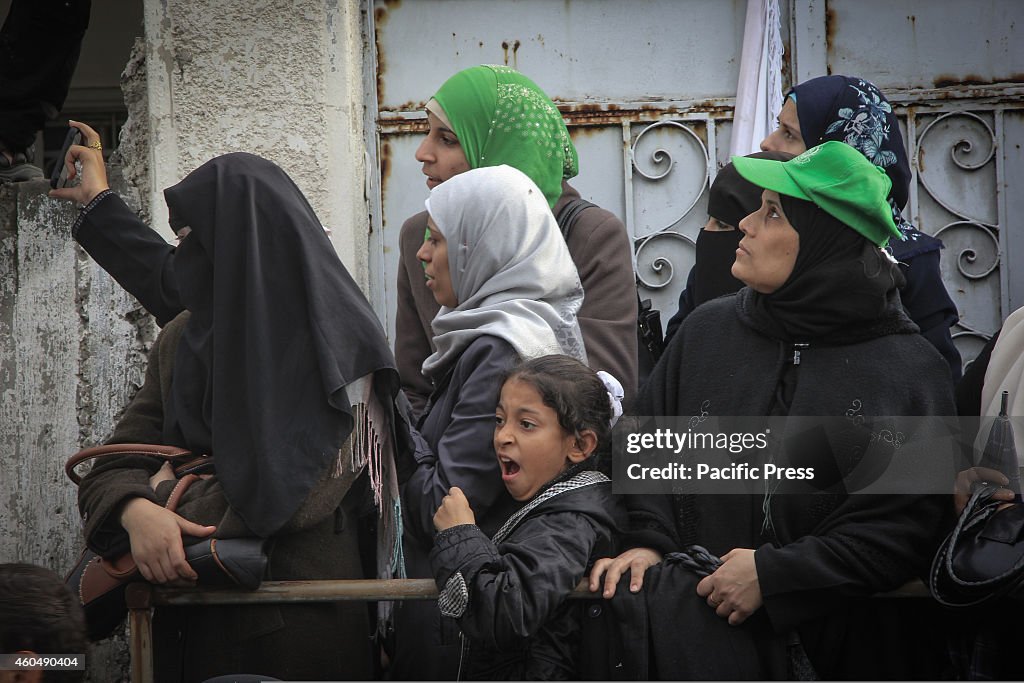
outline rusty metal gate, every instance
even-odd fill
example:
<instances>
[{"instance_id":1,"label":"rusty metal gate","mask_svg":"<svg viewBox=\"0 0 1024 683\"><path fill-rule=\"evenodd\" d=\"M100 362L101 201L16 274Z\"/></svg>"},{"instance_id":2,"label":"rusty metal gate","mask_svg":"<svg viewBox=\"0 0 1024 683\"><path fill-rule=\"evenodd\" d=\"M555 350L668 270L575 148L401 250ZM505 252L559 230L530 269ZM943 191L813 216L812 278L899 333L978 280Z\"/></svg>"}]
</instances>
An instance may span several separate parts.
<instances>
[{"instance_id":1,"label":"rusty metal gate","mask_svg":"<svg viewBox=\"0 0 1024 683\"><path fill-rule=\"evenodd\" d=\"M422 209L427 192L414 152L426 128L423 104L450 74L478 63L508 63L530 76L556 101L567 121L580 155L580 176L572 182L583 195L622 217L633 241L635 270L642 290L669 317L693 261L695 236L706 219L707 188L728 154L747 0L500 0L378 0L367 10L368 90L367 124L370 159L374 233L371 240L372 300L393 335L398 231L404 219ZM972 358L1009 312L1024 304L1024 279L1009 268L1024 255L1024 238L1013 239L1023 225L1024 193L1006 190L1024 171L1024 36L1024 4L1009 0L781 0L783 40L786 46L784 85L832 72L860 75L879 84L899 110L916 177L907 214L919 228L944 239L943 275L960 311L961 324L954 332L966 360Z\"/></svg>"}]
</instances>

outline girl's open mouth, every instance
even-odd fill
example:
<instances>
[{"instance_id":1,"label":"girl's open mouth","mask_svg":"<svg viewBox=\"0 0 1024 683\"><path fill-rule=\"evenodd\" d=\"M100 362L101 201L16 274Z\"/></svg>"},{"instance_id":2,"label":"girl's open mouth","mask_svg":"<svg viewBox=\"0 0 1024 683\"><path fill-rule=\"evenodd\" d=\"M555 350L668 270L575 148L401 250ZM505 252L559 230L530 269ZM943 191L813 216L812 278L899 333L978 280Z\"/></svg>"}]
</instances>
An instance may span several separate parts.
<instances>
[{"instance_id":1,"label":"girl's open mouth","mask_svg":"<svg viewBox=\"0 0 1024 683\"><path fill-rule=\"evenodd\" d=\"M501 466L503 478L511 477L517 474L520 470L519 464L506 457L499 456L499 462Z\"/></svg>"}]
</instances>

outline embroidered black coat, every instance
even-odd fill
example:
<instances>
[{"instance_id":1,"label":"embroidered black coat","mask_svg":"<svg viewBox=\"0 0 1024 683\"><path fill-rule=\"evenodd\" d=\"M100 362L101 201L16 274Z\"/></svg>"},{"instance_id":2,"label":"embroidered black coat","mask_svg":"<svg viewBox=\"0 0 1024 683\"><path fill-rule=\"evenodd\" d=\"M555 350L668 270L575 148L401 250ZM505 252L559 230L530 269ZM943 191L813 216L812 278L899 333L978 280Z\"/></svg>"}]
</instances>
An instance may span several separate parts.
<instances>
[{"instance_id":1,"label":"embroidered black coat","mask_svg":"<svg viewBox=\"0 0 1024 683\"><path fill-rule=\"evenodd\" d=\"M863 638L881 633L879 623L851 638L852 622L847 617L855 600L896 588L927 571L934 550L947 528L949 501L943 496L905 495L847 495L825 494L773 496L770 503L772 526L765 531L762 495L635 496L630 498L631 532L626 547L647 546L667 553L697 542L719 556L734 548L753 548L766 616L779 634L797 629L819 674L827 678L845 675L840 662L858 661L868 677L902 677L873 667L879 659L846 649ZM758 331L748 309L750 289L700 306L687 317L639 396L636 415L693 416L705 410L712 415L769 415L773 414L842 416L853 407L865 416L955 415L948 365L906 316L897 298L879 319L850 332L849 343L803 348L799 366L792 364L793 348ZM789 409L778 412L780 395Z\"/></svg>"}]
</instances>

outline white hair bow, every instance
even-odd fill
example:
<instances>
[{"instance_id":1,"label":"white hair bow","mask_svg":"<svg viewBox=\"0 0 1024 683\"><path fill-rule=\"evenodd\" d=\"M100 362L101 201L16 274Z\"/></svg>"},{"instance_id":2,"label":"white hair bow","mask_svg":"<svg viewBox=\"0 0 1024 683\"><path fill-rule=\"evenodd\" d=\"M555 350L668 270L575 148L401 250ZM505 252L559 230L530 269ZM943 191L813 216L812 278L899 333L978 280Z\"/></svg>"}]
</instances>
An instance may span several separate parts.
<instances>
[{"instance_id":1,"label":"white hair bow","mask_svg":"<svg viewBox=\"0 0 1024 683\"><path fill-rule=\"evenodd\" d=\"M612 375L605 371L598 371L596 374L601 380L606 388L612 413L612 417L610 421L610 426L614 427L619 417L623 414L622 405L622 401L624 397L624 391L620 382Z\"/></svg>"}]
</instances>

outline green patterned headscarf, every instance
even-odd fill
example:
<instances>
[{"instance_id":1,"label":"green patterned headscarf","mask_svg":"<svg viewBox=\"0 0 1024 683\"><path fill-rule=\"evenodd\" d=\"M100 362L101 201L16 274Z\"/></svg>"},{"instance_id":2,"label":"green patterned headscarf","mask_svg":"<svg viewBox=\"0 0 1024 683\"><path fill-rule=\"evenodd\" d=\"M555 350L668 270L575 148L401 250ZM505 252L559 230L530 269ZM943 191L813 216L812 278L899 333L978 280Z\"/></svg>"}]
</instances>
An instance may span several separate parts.
<instances>
[{"instance_id":1,"label":"green patterned headscarf","mask_svg":"<svg viewBox=\"0 0 1024 683\"><path fill-rule=\"evenodd\" d=\"M460 71L445 82L433 97L447 115L471 168L490 167L505 164L524 172L544 193L549 205L553 207L562 192L561 181L578 175L578 156L561 114L547 95L527 77L507 66L481 65Z\"/></svg>"}]
</instances>

